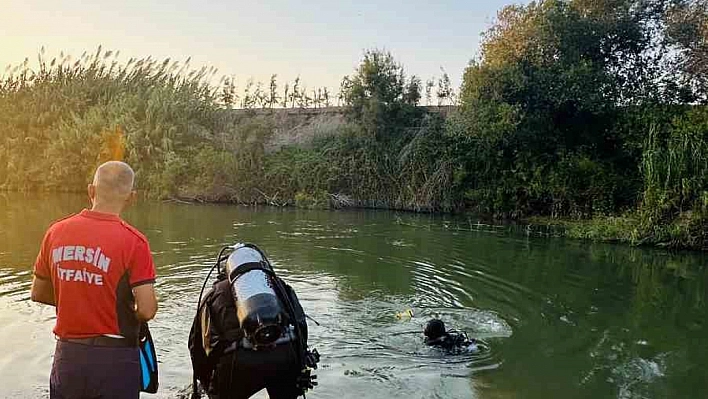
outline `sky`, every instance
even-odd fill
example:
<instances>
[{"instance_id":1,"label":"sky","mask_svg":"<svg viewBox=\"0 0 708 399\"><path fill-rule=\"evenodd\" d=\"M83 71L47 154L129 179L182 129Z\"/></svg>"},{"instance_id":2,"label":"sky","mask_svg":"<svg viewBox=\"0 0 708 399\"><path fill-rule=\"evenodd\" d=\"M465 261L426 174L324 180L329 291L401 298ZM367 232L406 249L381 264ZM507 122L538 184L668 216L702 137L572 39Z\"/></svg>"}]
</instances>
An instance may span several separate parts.
<instances>
[{"instance_id":1,"label":"sky","mask_svg":"<svg viewBox=\"0 0 708 399\"><path fill-rule=\"evenodd\" d=\"M190 56L192 67L211 66L218 68L218 75L236 76L237 87L242 88L247 78L267 82L271 74L277 74L280 83L298 76L306 86L338 88L342 77L353 72L365 49L376 48L388 50L405 68L408 75L414 74L424 79L440 75L441 66L447 71L455 84L459 85L464 68L477 53L482 32L491 25L499 9L515 0L437 1L426 0L388 1L261 0L248 2L236 0L184 1L93 0L85 2L58 0L0 0L0 76L8 64L17 65L27 58L34 62L42 45L50 58L64 52L78 58L84 51L95 51L100 44L105 49L120 51L121 59L148 57L185 61Z\"/></svg>"}]
</instances>

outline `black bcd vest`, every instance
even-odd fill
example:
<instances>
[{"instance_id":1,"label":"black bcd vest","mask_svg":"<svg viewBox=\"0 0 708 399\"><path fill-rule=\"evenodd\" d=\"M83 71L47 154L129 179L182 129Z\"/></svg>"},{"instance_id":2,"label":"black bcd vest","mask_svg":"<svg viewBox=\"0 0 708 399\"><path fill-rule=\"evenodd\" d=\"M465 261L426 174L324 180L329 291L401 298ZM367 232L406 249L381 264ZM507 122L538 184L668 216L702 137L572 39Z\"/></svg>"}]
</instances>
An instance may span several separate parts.
<instances>
[{"instance_id":1,"label":"black bcd vest","mask_svg":"<svg viewBox=\"0 0 708 399\"><path fill-rule=\"evenodd\" d=\"M238 320L234 297L228 279L221 275L211 289L203 298L190 330L188 345L195 378L206 389L211 383L212 373L225 349L243 338L243 333ZM305 313L293 289L283 282L287 296L294 309L294 321L288 316L288 324L297 323L306 344L308 333ZM205 349L205 341L208 347ZM280 279L276 276L272 277Z\"/></svg>"}]
</instances>

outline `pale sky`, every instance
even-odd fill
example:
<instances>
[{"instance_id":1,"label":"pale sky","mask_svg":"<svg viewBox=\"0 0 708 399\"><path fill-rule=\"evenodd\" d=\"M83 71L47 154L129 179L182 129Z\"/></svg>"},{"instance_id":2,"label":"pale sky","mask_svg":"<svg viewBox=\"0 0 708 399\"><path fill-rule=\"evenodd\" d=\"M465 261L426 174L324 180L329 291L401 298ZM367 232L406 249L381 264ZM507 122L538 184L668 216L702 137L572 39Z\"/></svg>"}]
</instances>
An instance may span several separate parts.
<instances>
[{"instance_id":1,"label":"pale sky","mask_svg":"<svg viewBox=\"0 0 708 399\"><path fill-rule=\"evenodd\" d=\"M338 2L321 0L295 1L278 0L242 1L147 1L127 0L117 1L97 0L84 2L57 0L0 0L0 76L8 64L18 65L27 57L34 61L40 48L44 46L50 58L63 51L77 57L85 51L94 51L100 43L104 49L120 50L122 58L151 56L160 59L184 60L191 55L193 67L215 66L219 75L235 75L240 90L248 77L266 82L271 74L276 73L281 84L299 75L307 87L324 86L337 89L342 77L352 73L365 48L383 48L390 51L405 67L409 75L414 74L424 79L440 75L440 66L446 70L457 86L465 66L476 55L482 32L489 27L499 9L515 0L458 1L443 0L375 1Z\"/></svg>"}]
</instances>

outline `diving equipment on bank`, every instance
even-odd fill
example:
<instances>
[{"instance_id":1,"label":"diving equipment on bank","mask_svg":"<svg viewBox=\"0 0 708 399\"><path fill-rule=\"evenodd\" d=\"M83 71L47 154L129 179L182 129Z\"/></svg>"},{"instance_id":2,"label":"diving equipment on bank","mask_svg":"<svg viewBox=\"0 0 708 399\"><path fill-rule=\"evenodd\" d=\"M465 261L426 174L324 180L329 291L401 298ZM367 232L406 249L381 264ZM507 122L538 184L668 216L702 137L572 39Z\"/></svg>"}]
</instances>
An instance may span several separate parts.
<instances>
[{"instance_id":1,"label":"diving equipment on bank","mask_svg":"<svg viewBox=\"0 0 708 399\"><path fill-rule=\"evenodd\" d=\"M216 369L220 359L245 351L254 354L263 353L264 358L272 359L276 353L294 353L297 360L279 362L276 354L275 363L269 363L269 367L288 367L295 370L297 377L292 383L303 397L306 391L317 385L312 370L317 368L319 356L316 350L309 350L307 344L308 333L306 316L293 289L278 277L264 253L254 244L236 244L235 246L222 249L215 263L204 282L200 295L198 308L189 337L189 347L194 373L192 398L200 397L197 381L205 391L218 386L218 377ZM218 268L218 274L211 290L202 298L211 273ZM252 371L258 374L258 365ZM233 250L230 254L224 255L228 250ZM293 349L283 351L288 346ZM238 363L239 356L234 357Z\"/></svg>"}]
</instances>

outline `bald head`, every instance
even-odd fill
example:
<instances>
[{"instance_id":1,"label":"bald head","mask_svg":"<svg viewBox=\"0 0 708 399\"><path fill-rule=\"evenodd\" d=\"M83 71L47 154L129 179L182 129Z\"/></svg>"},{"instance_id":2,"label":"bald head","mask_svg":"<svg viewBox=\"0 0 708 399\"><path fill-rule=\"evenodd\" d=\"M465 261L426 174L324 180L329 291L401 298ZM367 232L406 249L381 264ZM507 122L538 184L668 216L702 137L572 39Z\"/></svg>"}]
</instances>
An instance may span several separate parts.
<instances>
[{"instance_id":1,"label":"bald head","mask_svg":"<svg viewBox=\"0 0 708 399\"><path fill-rule=\"evenodd\" d=\"M123 202L132 194L134 179L134 172L128 164L118 161L109 161L99 166L95 173L92 185L94 185L96 200L109 203Z\"/></svg>"}]
</instances>

